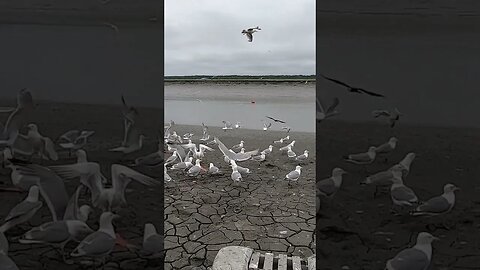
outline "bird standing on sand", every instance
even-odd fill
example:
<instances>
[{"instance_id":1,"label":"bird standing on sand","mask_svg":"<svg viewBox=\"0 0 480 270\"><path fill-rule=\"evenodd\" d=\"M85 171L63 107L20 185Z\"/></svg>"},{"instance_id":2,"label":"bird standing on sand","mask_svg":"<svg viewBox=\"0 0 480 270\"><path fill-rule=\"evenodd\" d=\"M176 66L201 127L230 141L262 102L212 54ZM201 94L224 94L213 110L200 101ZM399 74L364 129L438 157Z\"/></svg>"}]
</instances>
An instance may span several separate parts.
<instances>
[{"instance_id":1,"label":"bird standing on sand","mask_svg":"<svg viewBox=\"0 0 480 270\"><path fill-rule=\"evenodd\" d=\"M308 150L304 150L304 153L298 156L296 156L295 160L301 162L305 161L308 158L309 152Z\"/></svg>"},{"instance_id":2,"label":"bird standing on sand","mask_svg":"<svg viewBox=\"0 0 480 270\"><path fill-rule=\"evenodd\" d=\"M425 215L430 216L434 216L443 214L447 213L451 211L455 204L455 193L453 192L460 190L459 188L452 184L446 184L443 189L443 194L432 198L420 205L411 213L415 216Z\"/></svg>"},{"instance_id":3,"label":"bird standing on sand","mask_svg":"<svg viewBox=\"0 0 480 270\"><path fill-rule=\"evenodd\" d=\"M301 174L301 169L302 167L297 165L295 170L292 171L286 175L284 179L288 180L288 184L290 187L291 182L298 181L299 178Z\"/></svg>"},{"instance_id":4,"label":"bird standing on sand","mask_svg":"<svg viewBox=\"0 0 480 270\"><path fill-rule=\"evenodd\" d=\"M357 164L368 164L372 163L375 159L376 155L376 148L372 146L369 149L366 153L352 154L349 155L344 157L345 161Z\"/></svg>"},{"instance_id":5,"label":"bird standing on sand","mask_svg":"<svg viewBox=\"0 0 480 270\"><path fill-rule=\"evenodd\" d=\"M393 175L392 179L393 183L390 189L392 202L393 202L392 211L393 211L395 206L399 206L401 208L405 206L409 207L414 205L414 204L418 203L418 198L412 189L404 185L402 178L402 172L400 168L392 170Z\"/></svg>"},{"instance_id":6,"label":"bird standing on sand","mask_svg":"<svg viewBox=\"0 0 480 270\"><path fill-rule=\"evenodd\" d=\"M432 253L432 248L431 243L435 240L439 240L439 238L435 237L430 234L426 232L420 232L417 237L416 245L410 248L405 249L400 252L393 258L387 261L385 268L385 270L424 270L428 269L431 261Z\"/></svg>"},{"instance_id":7,"label":"bird standing on sand","mask_svg":"<svg viewBox=\"0 0 480 270\"><path fill-rule=\"evenodd\" d=\"M39 190L38 186L34 185L35 186L30 187L27 197L13 208L11 210L5 219L5 223L0 227L0 232L4 232L15 226L26 222L35 215L36 212L42 207L43 203L38 200L39 196Z\"/></svg>"},{"instance_id":8,"label":"bird standing on sand","mask_svg":"<svg viewBox=\"0 0 480 270\"><path fill-rule=\"evenodd\" d=\"M325 76L320 74L322 77L337 84L341 85L348 88L348 91L353 93L364 94L370 95L376 97L382 97L384 98L385 96L381 94L365 90L366 89L355 87L353 87L345 83L335 79L331 78Z\"/></svg>"},{"instance_id":9,"label":"bird standing on sand","mask_svg":"<svg viewBox=\"0 0 480 270\"><path fill-rule=\"evenodd\" d=\"M331 177L323 180L318 181L316 184L317 190L317 194L319 194L329 198L332 198L336 193L339 189L342 183L343 179L343 174L346 174L347 172L340 168L333 168Z\"/></svg>"},{"instance_id":10,"label":"bird standing on sand","mask_svg":"<svg viewBox=\"0 0 480 270\"><path fill-rule=\"evenodd\" d=\"M258 32L257 30L261 30L258 26L257 27L246 29L248 30L242 30L242 34L246 35L248 40L248 42L252 42L253 40L253 33Z\"/></svg>"}]
</instances>

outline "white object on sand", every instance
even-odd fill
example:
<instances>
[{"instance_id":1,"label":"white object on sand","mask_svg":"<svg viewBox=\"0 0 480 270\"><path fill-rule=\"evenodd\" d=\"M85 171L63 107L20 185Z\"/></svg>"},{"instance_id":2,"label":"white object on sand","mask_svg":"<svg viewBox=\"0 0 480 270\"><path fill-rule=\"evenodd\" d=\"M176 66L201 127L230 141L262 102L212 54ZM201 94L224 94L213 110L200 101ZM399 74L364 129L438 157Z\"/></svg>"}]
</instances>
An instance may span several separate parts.
<instances>
[{"instance_id":1,"label":"white object on sand","mask_svg":"<svg viewBox=\"0 0 480 270\"><path fill-rule=\"evenodd\" d=\"M446 184L443 189L443 194L432 198L422 204L418 206L412 214L413 216L424 215L433 216L447 213L451 211L455 204L455 193L453 192L460 190L459 188L452 184Z\"/></svg>"}]
</instances>

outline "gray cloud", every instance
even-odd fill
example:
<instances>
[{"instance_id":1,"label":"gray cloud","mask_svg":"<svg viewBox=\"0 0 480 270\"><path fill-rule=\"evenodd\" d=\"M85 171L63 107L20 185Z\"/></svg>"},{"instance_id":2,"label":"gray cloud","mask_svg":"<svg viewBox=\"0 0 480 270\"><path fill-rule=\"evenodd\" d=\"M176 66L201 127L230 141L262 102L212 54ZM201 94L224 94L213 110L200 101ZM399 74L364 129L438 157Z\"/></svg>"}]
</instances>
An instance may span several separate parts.
<instances>
[{"instance_id":1,"label":"gray cloud","mask_svg":"<svg viewBox=\"0 0 480 270\"><path fill-rule=\"evenodd\" d=\"M172 75L214 74L218 75L227 74L315 74L315 0L299 0L295 1L285 0L237 0L233 1L215 0L198 1L194 0L167 0L165 4L165 75ZM241 30L259 25L262 29L259 33L255 33L253 43L248 42L245 36L241 34Z\"/></svg>"}]
</instances>

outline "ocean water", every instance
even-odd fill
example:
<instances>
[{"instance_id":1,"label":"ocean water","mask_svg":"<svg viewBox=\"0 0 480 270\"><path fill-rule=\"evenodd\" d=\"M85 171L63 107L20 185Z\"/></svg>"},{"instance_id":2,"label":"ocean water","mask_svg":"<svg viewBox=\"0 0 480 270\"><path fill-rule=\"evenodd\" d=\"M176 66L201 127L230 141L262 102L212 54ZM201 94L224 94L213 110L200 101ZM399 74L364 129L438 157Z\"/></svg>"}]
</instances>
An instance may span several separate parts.
<instances>
[{"instance_id":1,"label":"ocean water","mask_svg":"<svg viewBox=\"0 0 480 270\"><path fill-rule=\"evenodd\" d=\"M289 84L271 85L251 84L245 85L241 84L221 85L210 84L206 85L192 84L165 85L165 122L172 120L179 124L199 125L203 122L208 126L223 126L222 120L228 121L234 124L238 121L243 128L254 129L263 129L263 124L273 122L264 116L268 116L285 121L287 124L273 123L271 130L281 130L285 126L290 127L292 131L315 132L315 85L293 85Z\"/></svg>"}]
</instances>

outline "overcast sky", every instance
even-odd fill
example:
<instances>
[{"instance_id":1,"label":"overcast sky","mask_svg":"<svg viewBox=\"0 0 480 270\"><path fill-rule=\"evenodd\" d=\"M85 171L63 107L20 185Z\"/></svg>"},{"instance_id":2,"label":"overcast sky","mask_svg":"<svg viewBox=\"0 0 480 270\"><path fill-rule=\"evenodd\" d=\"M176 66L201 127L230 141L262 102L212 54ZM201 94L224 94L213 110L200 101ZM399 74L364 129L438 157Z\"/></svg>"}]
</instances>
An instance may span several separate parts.
<instances>
[{"instance_id":1,"label":"overcast sky","mask_svg":"<svg viewBox=\"0 0 480 270\"><path fill-rule=\"evenodd\" d=\"M195 75L200 74L224 75L235 74L239 75L294 74L301 74L308 75L315 74L315 0L309 0L200 0L165 0L165 75ZM259 26L262 30L254 34L253 42L247 42L246 36L241 33L242 29Z\"/></svg>"}]
</instances>

